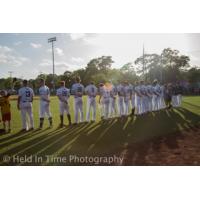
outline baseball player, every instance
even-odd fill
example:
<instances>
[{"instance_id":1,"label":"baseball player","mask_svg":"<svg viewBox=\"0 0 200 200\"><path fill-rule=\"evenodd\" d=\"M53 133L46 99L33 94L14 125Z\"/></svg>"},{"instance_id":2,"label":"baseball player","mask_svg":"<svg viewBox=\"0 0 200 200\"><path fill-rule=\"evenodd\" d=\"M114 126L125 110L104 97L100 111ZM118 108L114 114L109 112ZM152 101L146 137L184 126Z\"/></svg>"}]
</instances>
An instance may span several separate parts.
<instances>
[{"instance_id":1,"label":"baseball player","mask_svg":"<svg viewBox=\"0 0 200 200\"><path fill-rule=\"evenodd\" d=\"M161 85L160 88L160 109L165 109L166 107L166 106L164 98L164 92L165 88L164 85Z\"/></svg>"},{"instance_id":2,"label":"baseball player","mask_svg":"<svg viewBox=\"0 0 200 200\"><path fill-rule=\"evenodd\" d=\"M34 93L32 89L29 87L28 86L28 82L27 80L23 80L23 87L20 88L18 92L18 96L17 107L21 112L22 125L22 129L21 132L25 132L27 130L33 130L34 128L33 116L32 105ZM29 128L28 122L26 116L28 114L30 121L30 126Z\"/></svg>"},{"instance_id":3,"label":"baseball player","mask_svg":"<svg viewBox=\"0 0 200 200\"><path fill-rule=\"evenodd\" d=\"M124 83L124 115L127 116L129 115L129 109L131 97L131 88L128 82L126 80Z\"/></svg>"},{"instance_id":4,"label":"baseball player","mask_svg":"<svg viewBox=\"0 0 200 200\"><path fill-rule=\"evenodd\" d=\"M166 108L169 109L172 107L171 103L172 93L172 89L171 84L167 84L169 85L165 84L164 87L164 97Z\"/></svg>"},{"instance_id":5,"label":"baseball player","mask_svg":"<svg viewBox=\"0 0 200 200\"><path fill-rule=\"evenodd\" d=\"M178 92L175 82L172 86L172 105L173 107L177 107L178 103L177 100Z\"/></svg>"},{"instance_id":6,"label":"baseball player","mask_svg":"<svg viewBox=\"0 0 200 200\"><path fill-rule=\"evenodd\" d=\"M99 85L99 108L100 114L102 121L104 118L104 114L105 116L104 112L104 108L103 97L104 89L104 85L105 84L101 83Z\"/></svg>"},{"instance_id":7,"label":"baseball player","mask_svg":"<svg viewBox=\"0 0 200 200\"><path fill-rule=\"evenodd\" d=\"M148 98L147 93L147 89L144 81L141 81L140 84L140 92L142 96L141 101L141 114L143 114L147 112L147 104Z\"/></svg>"},{"instance_id":8,"label":"baseball player","mask_svg":"<svg viewBox=\"0 0 200 200\"><path fill-rule=\"evenodd\" d=\"M83 101L82 97L84 93L84 86L80 83L81 81L80 77L76 77L75 82L76 80L76 83L72 85L72 93L74 96L74 102L75 118L75 125L79 123L79 122L83 122ZM80 120L79 117L79 112L80 114Z\"/></svg>"},{"instance_id":9,"label":"baseball player","mask_svg":"<svg viewBox=\"0 0 200 200\"><path fill-rule=\"evenodd\" d=\"M92 122L95 122L96 118L96 96L98 91L96 85L95 87L94 82L92 82L85 88L85 92L87 95L87 105L86 120L88 123L90 120L90 112L92 108Z\"/></svg>"},{"instance_id":10,"label":"baseball player","mask_svg":"<svg viewBox=\"0 0 200 200\"><path fill-rule=\"evenodd\" d=\"M140 90L141 86L139 82L136 82L135 85L135 101L136 115L141 115L142 114L142 110L141 107L142 109L141 103L142 105L142 99L141 88Z\"/></svg>"},{"instance_id":11,"label":"baseball player","mask_svg":"<svg viewBox=\"0 0 200 200\"><path fill-rule=\"evenodd\" d=\"M157 84L157 93L159 94L158 97L158 110L161 110L162 105L161 102L161 94L162 96L161 86L158 82Z\"/></svg>"},{"instance_id":12,"label":"baseball player","mask_svg":"<svg viewBox=\"0 0 200 200\"><path fill-rule=\"evenodd\" d=\"M181 84L179 82L178 85L178 106L181 106L182 100L183 88Z\"/></svg>"},{"instance_id":13,"label":"baseball player","mask_svg":"<svg viewBox=\"0 0 200 200\"><path fill-rule=\"evenodd\" d=\"M113 84L112 87L110 91L110 117L113 118L111 117L116 117L117 116L116 101L117 93L117 89Z\"/></svg>"},{"instance_id":14,"label":"baseball player","mask_svg":"<svg viewBox=\"0 0 200 200\"><path fill-rule=\"evenodd\" d=\"M134 116L135 110L135 85L130 85L131 93L131 100L132 110L130 116Z\"/></svg>"},{"instance_id":15,"label":"baseball player","mask_svg":"<svg viewBox=\"0 0 200 200\"><path fill-rule=\"evenodd\" d=\"M158 111L159 109L159 95L160 97L159 88L158 81L156 80L154 80L153 85L153 111Z\"/></svg>"},{"instance_id":16,"label":"baseball player","mask_svg":"<svg viewBox=\"0 0 200 200\"><path fill-rule=\"evenodd\" d=\"M104 120L108 119L109 115L110 99L111 95L110 97L110 89L108 86L107 88L105 84L102 89L101 87L102 92L101 90L100 101L102 101L103 107L103 114L104 112L103 117L103 119L106 119Z\"/></svg>"},{"instance_id":17,"label":"baseball player","mask_svg":"<svg viewBox=\"0 0 200 200\"><path fill-rule=\"evenodd\" d=\"M60 127L62 128L64 125L63 120L64 122L64 112L66 112L68 120L69 126L72 124L71 121L71 117L69 109L69 105L70 91L69 89L65 87L65 81L60 81L60 87L61 88L57 89L56 94L59 100L59 104L60 116Z\"/></svg>"},{"instance_id":18,"label":"baseball player","mask_svg":"<svg viewBox=\"0 0 200 200\"><path fill-rule=\"evenodd\" d=\"M147 86L147 90L148 102L148 106L147 110L148 112L152 112L152 106L153 92L153 87L148 81L146 88Z\"/></svg>"},{"instance_id":19,"label":"baseball player","mask_svg":"<svg viewBox=\"0 0 200 200\"><path fill-rule=\"evenodd\" d=\"M45 114L47 115L49 122L49 127L51 128L53 125L52 120L52 116L50 110L50 92L49 88L45 85L45 81L44 79L40 79L39 82L40 86L39 90L40 102L40 111L39 109L40 117L40 122L39 129L42 129L44 121Z\"/></svg>"},{"instance_id":20,"label":"baseball player","mask_svg":"<svg viewBox=\"0 0 200 200\"><path fill-rule=\"evenodd\" d=\"M10 133L11 131L11 109L9 97L10 95L10 94L6 92L8 91L3 90L1 91L0 92L0 102L1 112L3 124L3 130L5 131L3 131L5 134L6 130L6 122L7 124L8 131L6 132Z\"/></svg>"},{"instance_id":21,"label":"baseball player","mask_svg":"<svg viewBox=\"0 0 200 200\"><path fill-rule=\"evenodd\" d=\"M177 106L180 107L182 102L182 97L183 89L180 83L178 81L177 86Z\"/></svg>"},{"instance_id":22,"label":"baseball player","mask_svg":"<svg viewBox=\"0 0 200 200\"><path fill-rule=\"evenodd\" d=\"M124 83L122 82L117 86L118 100L118 107L119 117L125 116L124 115Z\"/></svg>"}]
</instances>

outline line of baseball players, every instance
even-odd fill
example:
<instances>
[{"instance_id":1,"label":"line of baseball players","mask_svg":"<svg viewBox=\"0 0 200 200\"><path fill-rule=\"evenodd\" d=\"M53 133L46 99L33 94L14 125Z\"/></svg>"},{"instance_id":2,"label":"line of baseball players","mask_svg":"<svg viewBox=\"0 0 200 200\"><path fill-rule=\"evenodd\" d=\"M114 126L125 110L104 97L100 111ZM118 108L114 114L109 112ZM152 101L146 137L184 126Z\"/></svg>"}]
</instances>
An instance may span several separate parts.
<instances>
[{"instance_id":1,"label":"line of baseball players","mask_svg":"<svg viewBox=\"0 0 200 200\"><path fill-rule=\"evenodd\" d=\"M92 81L88 86L84 87L81 83L80 77L76 77L75 82L72 86L71 90L65 87L65 81L60 81L60 88L55 92L59 100L60 118L60 127L64 127L64 118L65 112L70 126L72 124L69 103L70 94L74 96L74 104L75 124L84 122L83 103L83 95L87 94L86 122L94 122L96 119L96 110L99 108L101 119L105 120L109 118L131 116L138 115L142 115L146 113L172 107L177 107L181 105L181 92L170 85L159 85L156 79L152 84L143 81L137 82L133 86L126 81L121 82L116 86L110 83L105 83L107 84L100 83L98 89ZM18 94L17 108L21 111L22 127L22 131L33 130L34 128L33 111L32 105L34 94L33 90L28 85L28 80L23 80L23 87L19 89ZM40 106L39 114L40 120L39 130L43 128L44 119L46 115L49 122L49 127L53 127L52 115L50 111L50 89L45 84L45 80L41 78L39 82L40 86L39 90ZM99 95L98 106L95 98ZM29 118L30 125L28 125L27 114ZM130 108L133 110L129 113Z\"/></svg>"}]
</instances>

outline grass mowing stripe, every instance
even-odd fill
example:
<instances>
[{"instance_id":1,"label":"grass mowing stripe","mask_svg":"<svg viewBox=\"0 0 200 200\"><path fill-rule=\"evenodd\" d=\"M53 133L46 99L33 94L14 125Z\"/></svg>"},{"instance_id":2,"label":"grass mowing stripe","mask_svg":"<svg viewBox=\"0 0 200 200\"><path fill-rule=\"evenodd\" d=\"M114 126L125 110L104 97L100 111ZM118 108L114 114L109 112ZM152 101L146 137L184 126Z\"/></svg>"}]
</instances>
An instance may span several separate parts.
<instances>
[{"instance_id":1,"label":"grass mowing stripe","mask_svg":"<svg viewBox=\"0 0 200 200\"><path fill-rule=\"evenodd\" d=\"M35 143L32 145L17 153L20 153L25 152L25 151L30 149L34 147L35 149L36 145L37 145L41 144L46 141L51 139L52 137L54 140L54 136L56 137L60 135L62 136L56 140L52 143L51 143L47 146L52 146L52 144L54 144L58 141L59 141L68 136L72 135L72 134L74 130L75 129L70 130L70 128L67 132L64 128L65 133L64 131L63 133L62 129L58 134L54 134L47 138L43 138L45 139L38 141L40 142ZM33 155L38 155L39 153L40 151L40 153L44 151L45 150L43 149L48 149L46 148L42 149L38 152ZM75 132L78 133L82 131L82 130L86 128L84 126L82 129L78 129L78 128L77 126L78 131ZM63 136L60 134L64 134Z\"/></svg>"},{"instance_id":2,"label":"grass mowing stripe","mask_svg":"<svg viewBox=\"0 0 200 200\"><path fill-rule=\"evenodd\" d=\"M48 133L50 132L42 132L41 134L37 135L37 134L32 137L28 139L24 139L23 141L16 143L10 145L10 146L2 148L0 151L0 154L2 154L12 149L20 146L24 144L27 144L27 142L32 142L36 139L38 139L43 136L46 135L50 134L52 132ZM54 131L53 133L55 133Z\"/></svg>"}]
</instances>

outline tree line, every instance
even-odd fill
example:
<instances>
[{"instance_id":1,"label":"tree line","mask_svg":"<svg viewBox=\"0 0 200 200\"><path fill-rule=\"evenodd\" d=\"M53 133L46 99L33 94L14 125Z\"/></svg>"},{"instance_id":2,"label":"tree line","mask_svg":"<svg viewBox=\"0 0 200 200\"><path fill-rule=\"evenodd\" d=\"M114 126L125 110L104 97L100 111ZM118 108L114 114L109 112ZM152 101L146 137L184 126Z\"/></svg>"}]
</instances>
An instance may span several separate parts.
<instances>
[{"instance_id":1,"label":"tree line","mask_svg":"<svg viewBox=\"0 0 200 200\"><path fill-rule=\"evenodd\" d=\"M111 56L103 56L90 60L86 66L74 71L66 71L61 75L55 75L54 77L56 88L59 87L59 83L62 79L66 81L66 86L69 87L74 83L74 79L77 75L82 79L82 84L86 85L93 81L96 85L97 83L110 81L114 84L126 80L133 84L134 82L139 80L143 80L151 82L155 79L162 83L166 83L180 81L186 81L194 85L198 85L200 81L200 68L197 66L191 66L189 56L183 55L177 50L174 50L170 48L166 48L159 54L145 54L140 56L133 62L129 62L125 64L121 67L114 66L114 62ZM46 81L46 84L52 89L52 84L53 74L40 74L34 79L29 80L30 84L34 89L38 88L38 80L43 77ZM12 87L12 78L2 78L0 81L0 89L7 89ZM19 78L15 85L16 91L20 86L21 80Z\"/></svg>"}]
</instances>

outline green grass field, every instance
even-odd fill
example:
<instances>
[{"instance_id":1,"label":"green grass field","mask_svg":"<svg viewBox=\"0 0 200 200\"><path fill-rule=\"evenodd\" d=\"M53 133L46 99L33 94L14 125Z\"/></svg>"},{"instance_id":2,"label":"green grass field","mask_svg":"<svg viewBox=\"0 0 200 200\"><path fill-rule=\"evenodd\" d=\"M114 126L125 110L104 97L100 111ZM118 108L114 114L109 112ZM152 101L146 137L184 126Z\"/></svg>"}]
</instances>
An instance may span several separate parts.
<instances>
[{"instance_id":1,"label":"green grass field","mask_svg":"<svg viewBox=\"0 0 200 200\"><path fill-rule=\"evenodd\" d=\"M0 165L71 165L78 165L80 164L66 162L65 164L52 162L46 162L45 159L41 162L21 163L16 163L11 160L6 162L3 159L5 155L11 156L15 155L22 156L33 156L44 157L47 155L57 157L73 155L84 156L110 156L119 153L125 147L128 145L142 142L150 140L153 138L168 134L172 134L183 129L189 128L194 125L198 124L200 121L200 97L184 97L182 107L168 111L164 110L158 113L153 113L139 117L129 118L123 120L115 119L109 120L105 122L100 121L99 112L97 112L97 123L81 124L77 126L68 127L60 129L58 128L59 122L59 109L57 97L52 97L51 104L51 111L53 115L54 126L52 129L48 129L48 122L46 118L44 130L24 133L19 133L21 126L20 112L16 109L16 101L11 101L12 113L12 132L8 134L4 134L0 135ZM35 127L39 126L38 99L33 103ZM70 101L72 118L74 121L73 108L73 97ZM67 124L67 117L65 117L65 124ZM84 98L84 105L86 102L86 98ZM84 111L86 107L84 106Z\"/></svg>"}]
</instances>

